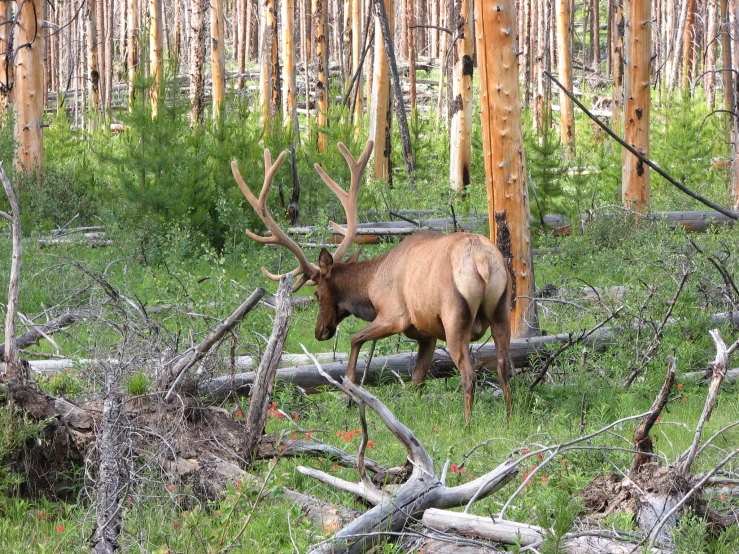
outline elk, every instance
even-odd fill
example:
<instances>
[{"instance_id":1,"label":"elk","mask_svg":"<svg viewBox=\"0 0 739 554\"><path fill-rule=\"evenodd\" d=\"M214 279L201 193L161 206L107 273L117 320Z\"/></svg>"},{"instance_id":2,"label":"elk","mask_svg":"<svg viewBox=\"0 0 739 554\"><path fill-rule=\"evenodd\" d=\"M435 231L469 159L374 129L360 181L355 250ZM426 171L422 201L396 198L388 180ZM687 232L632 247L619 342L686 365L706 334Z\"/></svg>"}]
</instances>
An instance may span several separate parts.
<instances>
[{"instance_id":1,"label":"elk","mask_svg":"<svg viewBox=\"0 0 739 554\"><path fill-rule=\"evenodd\" d=\"M511 418L509 347L511 334L510 317L512 278L502 254L495 244L485 236L461 232L445 235L428 231L416 232L384 255L365 261L358 261L358 250L347 261L343 259L353 242L357 228L357 202L364 171L373 147L371 139L357 161L341 142L337 145L349 166L351 178L348 192L341 187L316 163L315 168L321 178L342 203L346 216L346 228L329 222L344 237L333 256L324 247L320 252L317 266L309 262L299 245L287 236L267 211L267 196L276 173L286 157L284 152L272 163L270 151L264 150L265 176L259 198L255 197L242 178L236 162L232 162L232 172L239 187L272 235L263 237L246 229L247 236L258 242L284 246L296 257L299 266L291 272L295 279L294 292L305 284L314 285L319 309L315 331L316 340L324 341L333 337L340 322L351 314L371 323L352 337L346 377L356 384L356 368L359 351L365 342L401 333L418 342L418 351L411 379L416 386L423 382L430 367L438 338L446 341L452 360L460 371L464 392L464 418L469 422L474 399L475 373L469 350L470 340L479 340L490 327L497 351L497 371L504 394L507 417ZM281 278L262 267L262 271L270 280Z\"/></svg>"}]
</instances>

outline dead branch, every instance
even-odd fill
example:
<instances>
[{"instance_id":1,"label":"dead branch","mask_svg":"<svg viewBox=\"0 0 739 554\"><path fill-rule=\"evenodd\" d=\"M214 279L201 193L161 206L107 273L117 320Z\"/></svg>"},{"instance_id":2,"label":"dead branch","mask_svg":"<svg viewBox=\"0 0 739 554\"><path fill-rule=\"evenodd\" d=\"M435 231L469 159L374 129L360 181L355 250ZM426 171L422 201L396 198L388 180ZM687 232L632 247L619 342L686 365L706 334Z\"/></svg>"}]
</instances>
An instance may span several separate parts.
<instances>
[{"instance_id":1,"label":"dead branch","mask_svg":"<svg viewBox=\"0 0 739 554\"><path fill-rule=\"evenodd\" d=\"M683 477L687 476L696 457L704 424L709 420L720 388L726 374L728 362L728 354L727 348L717 329L709 331L716 347L716 358L712 364L713 374L710 382L709 389L701 416L696 427L692 443L683 462L678 466L678 470Z\"/></svg>"},{"instance_id":2,"label":"dead branch","mask_svg":"<svg viewBox=\"0 0 739 554\"><path fill-rule=\"evenodd\" d=\"M292 275L288 273L281 278L276 297L276 315L271 335L259 366L246 417L242 450L246 459L246 463L250 465L259 437L263 434L267 418L269 405L272 394L278 362L282 352L289 328L292 312L291 298L292 294Z\"/></svg>"},{"instance_id":3,"label":"dead branch","mask_svg":"<svg viewBox=\"0 0 739 554\"><path fill-rule=\"evenodd\" d=\"M165 401L169 399L173 391L190 368L207 354L213 346L219 342L227 332L231 331L241 321L245 315L255 307L266 292L263 288L259 287L225 320L215 329L199 344L193 349L186 352L169 371L164 371L158 380L160 384L160 390L169 386L169 389L165 397Z\"/></svg>"},{"instance_id":4,"label":"dead branch","mask_svg":"<svg viewBox=\"0 0 739 554\"><path fill-rule=\"evenodd\" d=\"M669 395L675 380L675 374L676 360L674 356L669 356L667 372L663 386L651 406L649 415L645 417L635 431L633 443L635 448L639 453L634 456L630 470L631 475L639 471L642 465L652 460L653 446L652 441L649 435L651 429L657 420L669 399Z\"/></svg>"},{"instance_id":5,"label":"dead branch","mask_svg":"<svg viewBox=\"0 0 739 554\"><path fill-rule=\"evenodd\" d=\"M16 339L16 346L20 349L39 343L41 339L51 335L67 327L85 316L82 312L74 311L65 313L56 319L41 325L34 325L25 333ZM5 361L5 343L0 346L0 361Z\"/></svg>"}]
</instances>

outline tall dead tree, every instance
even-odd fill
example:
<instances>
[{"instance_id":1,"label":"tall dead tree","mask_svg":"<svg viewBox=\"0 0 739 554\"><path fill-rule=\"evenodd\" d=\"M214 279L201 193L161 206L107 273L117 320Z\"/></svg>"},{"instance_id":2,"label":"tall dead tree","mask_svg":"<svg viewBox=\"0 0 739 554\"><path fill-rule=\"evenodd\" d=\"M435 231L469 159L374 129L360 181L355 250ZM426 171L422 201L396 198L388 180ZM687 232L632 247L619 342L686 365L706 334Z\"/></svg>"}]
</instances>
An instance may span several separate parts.
<instances>
[{"instance_id":1,"label":"tall dead tree","mask_svg":"<svg viewBox=\"0 0 739 554\"><path fill-rule=\"evenodd\" d=\"M356 100L354 104L354 111L353 118L355 133L355 138L359 139L359 134L362 128L363 116L362 79L362 73L359 69L361 56L362 42L362 0L351 0L352 20L352 67L354 72L359 72L356 79Z\"/></svg>"},{"instance_id":2,"label":"tall dead tree","mask_svg":"<svg viewBox=\"0 0 739 554\"><path fill-rule=\"evenodd\" d=\"M41 167L43 163L43 82L43 40L41 15L43 8L43 0L29 0L20 4L20 12L18 16L18 40L15 55L14 94L15 116L15 138L18 143L16 155L16 166L30 171Z\"/></svg>"},{"instance_id":3,"label":"tall dead tree","mask_svg":"<svg viewBox=\"0 0 739 554\"><path fill-rule=\"evenodd\" d=\"M205 96L204 85L204 64L206 51L205 44L205 37L204 14L207 0L191 0L191 14L192 36L190 44L190 97L191 108L190 113L190 126L194 127L202 125L204 117Z\"/></svg>"},{"instance_id":4,"label":"tall dead tree","mask_svg":"<svg viewBox=\"0 0 739 554\"><path fill-rule=\"evenodd\" d=\"M704 79L703 83L706 96L706 101L710 109L713 110L715 106L715 97L716 65L718 38L718 19L717 0L707 0L706 12L707 14L707 36L705 37L706 51L704 70Z\"/></svg>"},{"instance_id":5,"label":"tall dead tree","mask_svg":"<svg viewBox=\"0 0 739 554\"><path fill-rule=\"evenodd\" d=\"M737 110L737 106L739 103L739 78L737 78L737 68L739 68L739 55L737 55L736 43L739 39L737 33L739 30L739 0L734 0L734 16L733 27L729 27L735 43L735 49L730 61L731 65L727 66L732 68L732 72L724 71L723 75L730 75L725 81L725 92L730 98L733 103L732 108L733 115L731 119L732 123L732 142L733 146L732 153L732 187L733 209L739 212L739 118ZM726 91L726 83L732 83L730 95ZM728 13L725 20L729 21Z\"/></svg>"},{"instance_id":6,"label":"tall dead tree","mask_svg":"<svg viewBox=\"0 0 739 554\"><path fill-rule=\"evenodd\" d=\"M283 65L282 91L283 101L283 112L285 124L291 126L295 140L299 140L299 127L297 109L297 91L294 31L294 20L295 0L281 0L281 20Z\"/></svg>"},{"instance_id":7,"label":"tall dead tree","mask_svg":"<svg viewBox=\"0 0 739 554\"><path fill-rule=\"evenodd\" d=\"M572 90L572 13L571 8L572 0L558 0L557 8L557 46L559 77L561 82L568 90ZM562 143L570 154L574 154L575 146L574 104L565 93L560 90L560 131Z\"/></svg>"},{"instance_id":8,"label":"tall dead tree","mask_svg":"<svg viewBox=\"0 0 739 554\"><path fill-rule=\"evenodd\" d=\"M128 32L127 37L127 47L128 83L129 88L128 93L128 100L129 110L133 109L136 89L135 84L135 75L138 70L139 54L139 0L127 0L127 28Z\"/></svg>"},{"instance_id":9,"label":"tall dead tree","mask_svg":"<svg viewBox=\"0 0 739 554\"><path fill-rule=\"evenodd\" d=\"M317 125L318 129L317 146L319 152L323 152L327 146L326 135L323 131L328 125L329 86L328 79L328 69L327 16L327 0L313 0L312 5L314 32L315 59L317 71L317 75L315 83L315 94L317 109Z\"/></svg>"},{"instance_id":10,"label":"tall dead tree","mask_svg":"<svg viewBox=\"0 0 739 554\"><path fill-rule=\"evenodd\" d=\"M149 9L149 73L153 80L151 92L151 104L152 118L158 117L160 105L163 101L164 89L163 62L162 5L162 0L150 0Z\"/></svg>"},{"instance_id":11,"label":"tall dead tree","mask_svg":"<svg viewBox=\"0 0 739 554\"><path fill-rule=\"evenodd\" d=\"M13 6L12 2L4 2L2 5L2 15L0 19L3 23L0 28L0 115L4 115L6 108L13 105L14 70L12 40L11 39L11 30L12 26L8 23L14 20Z\"/></svg>"},{"instance_id":12,"label":"tall dead tree","mask_svg":"<svg viewBox=\"0 0 739 554\"><path fill-rule=\"evenodd\" d=\"M90 103L90 110L95 114L99 114L101 110L100 87L100 78L97 41L97 12L99 0L89 0L88 4L87 21L87 50L88 72L88 95ZM93 125L96 118L94 116L93 121Z\"/></svg>"},{"instance_id":13,"label":"tall dead tree","mask_svg":"<svg viewBox=\"0 0 739 554\"><path fill-rule=\"evenodd\" d=\"M225 48L224 25L224 8L223 4L224 0L210 0L211 14L211 51L212 73L212 84L213 120L220 119L223 113L223 107L225 96Z\"/></svg>"},{"instance_id":14,"label":"tall dead tree","mask_svg":"<svg viewBox=\"0 0 739 554\"><path fill-rule=\"evenodd\" d=\"M625 26L623 6L623 0L614 0L614 35L612 60L612 66L614 86L613 91L613 108L612 123L614 131L620 135L623 129L624 75L624 38Z\"/></svg>"},{"instance_id":15,"label":"tall dead tree","mask_svg":"<svg viewBox=\"0 0 739 554\"><path fill-rule=\"evenodd\" d=\"M377 14L375 14L374 49L374 63L372 79L372 90L370 99L369 132L369 139L374 141L375 147L373 152L374 162L374 178L392 182L391 155L391 134L392 116L391 95L388 60L384 53L382 26ZM389 28L394 28L394 0L384 0L384 5L387 16Z\"/></svg>"},{"instance_id":16,"label":"tall dead tree","mask_svg":"<svg viewBox=\"0 0 739 554\"><path fill-rule=\"evenodd\" d=\"M686 0L687 9L684 32L682 38L683 42L682 87L684 96L689 96L691 91L691 75L694 69L695 40L696 36L696 0Z\"/></svg>"},{"instance_id":17,"label":"tall dead tree","mask_svg":"<svg viewBox=\"0 0 739 554\"><path fill-rule=\"evenodd\" d=\"M452 95L450 147L450 183L453 190L461 194L470 183L471 177L472 129L472 96L473 64L472 55L473 51L472 22L472 2L468 0L454 0L454 21L453 30L456 41L452 47L454 63Z\"/></svg>"},{"instance_id":18,"label":"tall dead tree","mask_svg":"<svg viewBox=\"0 0 739 554\"><path fill-rule=\"evenodd\" d=\"M416 31L415 27L416 23L414 9L415 0L406 0L406 15L405 20L407 27L408 56L409 70L409 101L410 107L412 114L416 109L416 48L415 44L416 40Z\"/></svg>"},{"instance_id":19,"label":"tall dead tree","mask_svg":"<svg viewBox=\"0 0 739 554\"><path fill-rule=\"evenodd\" d=\"M600 42L600 11L599 0L591 0L592 25L591 28L591 42L593 50L593 68L596 74L600 74L600 63L601 59Z\"/></svg>"},{"instance_id":20,"label":"tall dead tree","mask_svg":"<svg viewBox=\"0 0 739 554\"><path fill-rule=\"evenodd\" d=\"M512 270L515 281L514 297L518 296L512 312L511 329L514 337L529 336L538 332L535 303L528 299L534 297L534 278L531 247L528 194L521 119L521 105L518 78L518 67L515 35L511 33L516 21L515 0L499 0L494 3L476 0L476 28L483 144L490 230L490 235L508 258L512 258ZM507 225L502 225L496 220L499 216ZM510 236L505 236L505 226L510 230Z\"/></svg>"},{"instance_id":21,"label":"tall dead tree","mask_svg":"<svg viewBox=\"0 0 739 554\"><path fill-rule=\"evenodd\" d=\"M645 156L649 156L650 100L651 53L651 3L638 0L624 0L625 12L625 52L624 61L625 65L624 92L625 96L624 123L624 140ZM643 213L648 207L650 193L649 169L634 155L624 149L622 160L622 199L624 206Z\"/></svg>"}]
</instances>

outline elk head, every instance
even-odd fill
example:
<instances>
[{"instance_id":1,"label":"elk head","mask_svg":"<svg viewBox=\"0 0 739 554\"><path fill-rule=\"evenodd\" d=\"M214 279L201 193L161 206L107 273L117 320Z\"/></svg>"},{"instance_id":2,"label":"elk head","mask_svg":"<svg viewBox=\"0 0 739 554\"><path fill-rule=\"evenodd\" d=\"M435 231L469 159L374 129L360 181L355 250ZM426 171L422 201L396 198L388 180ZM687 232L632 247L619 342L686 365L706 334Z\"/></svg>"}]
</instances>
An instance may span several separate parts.
<instances>
[{"instance_id":1,"label":"elk head","mask_svg":"<svg viewBox=\"0 0 739 554\"><path fill-rule=\"evenodd\" d=\"M273 165L269 149L264 149L265 173L263 185L259 197L255 197L242 178L235 161L231 164L234 177L238 185L249 202L270 231L272 236L260 236L246 229L246 234L252 239L260 243L283 245L297 258L298 266L290 273L297 278L293 287L293 293L305 284L317 286L315 295L319 305L319 313L315 331L316 340L328 340L334 336L337 325L350 314L342 309L331 279L332 268L335 262L340 263L353 243L357 226L357 203L364 172L373 148L373 141L368 140L359 159L355 159L342 142L337 145L349 167L351 178L348 192L343 190L318 164L313 165L320 177L339 199L345 211L347 224L345 228L332 221L329 224L342 235L343 239L333 256L324 248L320 253L318 266L310 263L299 245L285 234L269 213L266 205L268 193L277 172L284 161L286 154L282 152ZM262 272L271 280L279 280L281 276L273 274L263 267ZM353 263L359 255L357 251L346 263Z\"/></svg>"}]
</instances>

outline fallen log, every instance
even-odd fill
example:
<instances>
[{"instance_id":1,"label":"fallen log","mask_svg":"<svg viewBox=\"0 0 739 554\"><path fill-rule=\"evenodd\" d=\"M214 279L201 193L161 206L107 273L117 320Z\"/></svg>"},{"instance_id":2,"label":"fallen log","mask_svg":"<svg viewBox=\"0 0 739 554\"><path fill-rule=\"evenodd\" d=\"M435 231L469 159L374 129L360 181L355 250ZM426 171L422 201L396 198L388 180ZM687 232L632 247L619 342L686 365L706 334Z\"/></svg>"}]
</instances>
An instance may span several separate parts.
<instances>
[{"instance_id":1,"label":"fallen log","mask_svg":"<svg viewBox=\"0 0 739 554\"><path fill-rule=\"evenodd\" d=\"M545 529L537 526L489 517L485 517L431 508L424 513L422 521L425 526L434 530L454 533L467 537L476 537L500 543L528 546L540 544L546 539L547 533ZM637 544L619 541L606 537L574 532L566 534L561 544L561 552L571 554L589 554L595 552L606 554L630 554L633 552L665 553L669 551L653 548L639 551Z\"/></svg>"},{"instance_id":2,"label":"fallen log","mask_svg":"<svg viewBox=\"0 0 739 554\"><path fill-rule=\"evenodd\" d=\"M365 384L378 384L399 379L409 380L415 365L416 352L406 352L388 356L374 356L366 370ZM227 376L218 377L200 382L198 387L199 393L214 400L223 400L233 391L239 394L246 394L254 383L256 375L253 371ZM512 340L509 352L514 367L528 366L530 356L538 354L548 347L569 340L568 334L546 336ZM328 381L316 371L315 365L278 369L276 377L277 381L296 385L308 392L315 392L320 388L329 385ZM448 352L442 349L436 349L428 376L437 378L453 375L456 371L454 364ZM474 366L478 370L488 365L494 367L497 363L495 345L491 343L480 345L472 345L471 352ZM586 346L600 350L611 343L613 331L609 328L605 327L595 332L583 342ZM340 379L345 374L347 365L345 361L323 365L324 371L334 379ZM358 373L365 372L366 360L359 360L357 367Z\"/></svg>"},{"instance_id":3,"label":"fallen log","mask_svg":"<svg viewBox=\"0 0 739 554\"><path fill-rule=\"evenodd\" d=\"M25 333L16 339L16 344L17 348L22 349L37 343L46 336L51 335L79 320L84 316L81 312L67 312L55 320L39 325L35 325ZM0 361L5 361L5 342L0 345Z\"/></svg>"},{"instance_id":4,"label":"fallen log","mask_svg":"<svg viewBox=\"0 0 739 554\"><path fill-rule=\"evenodd\" d=\"M703 383L707 383L711 378L713 373L712 369L708 369L685 373L680 376L680 381L684 382ZM734 368L727 371L724 381L731 384L736 383L739 378L739 368Z\"/></svg>"}]
</instances>

